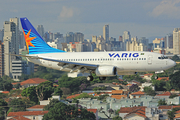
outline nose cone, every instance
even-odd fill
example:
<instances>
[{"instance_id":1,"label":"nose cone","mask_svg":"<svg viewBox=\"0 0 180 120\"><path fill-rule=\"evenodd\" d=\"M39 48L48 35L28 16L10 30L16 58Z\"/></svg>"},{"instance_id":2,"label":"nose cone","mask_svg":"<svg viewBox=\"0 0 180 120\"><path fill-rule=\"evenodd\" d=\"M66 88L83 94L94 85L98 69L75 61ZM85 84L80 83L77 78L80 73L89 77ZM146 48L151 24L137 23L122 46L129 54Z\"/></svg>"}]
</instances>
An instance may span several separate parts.
<instances>
[{"instance_id":1,"label":"nose cone","mask_svg":"<svg viewBox=\"0 0 180 120\"><path fill-rule=\"evenodd\" d=\"M176 62L172 60L170 60L170 66L173 67L176 65Z\"/></svg>"}]
</instances>

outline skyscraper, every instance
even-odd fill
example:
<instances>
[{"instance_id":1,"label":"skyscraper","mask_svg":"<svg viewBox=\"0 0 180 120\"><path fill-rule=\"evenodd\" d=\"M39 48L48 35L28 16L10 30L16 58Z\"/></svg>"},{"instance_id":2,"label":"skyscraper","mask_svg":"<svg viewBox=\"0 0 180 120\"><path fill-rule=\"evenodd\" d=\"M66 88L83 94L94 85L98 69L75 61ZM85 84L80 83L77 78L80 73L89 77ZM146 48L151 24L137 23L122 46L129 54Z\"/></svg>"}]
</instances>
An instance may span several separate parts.
<instances>
[{"instance_id":1,"label":"skyscraper","mask_svg":"<svg viewBox=\"0 0 180 120\"><path fill-rule=\"evenodd\" d=\"M44 36L44 29L43 25L38 25L37 27L37 31L43 39Z\"/></svg>"},{"instance_id":2,"label":"skyscraper","mask_svg":"<svg viewBox=\"0 0 180 120\"><path fill-rule=\"evenodd\" d=\"M175 55L179 55L180 53L180 28L174 28L173 35L173 54Z\"/></svg>"},{"instance_id":3,"label":"skyscraper","mask_svg":"<svg viewBox=\"0 0 180 120\"><path fill-rule=\"evenodd\" d=\"M125 51L126 49L126 43L130 41L131 41L131 36L129 31L124 31L123 38L123 44L122 48L123 46L122 50Z\"/></svg>"},{"instance_id":4,"label":"skyscraper","mask_svg":"<svg viewBox=\"0 0 180 120\"><path fill-rule=\"evenodd\" d=\"M17 18L10 18L10 21L5 21L4 24L4 35L3 39L4 43L4 53L17 54L19 54L19 19ZM12 77L12 60L15 60L16 58L16 57L8 55L5 55L4 58L4 63L5 63L4 67L5 71L5 75L7 75L11 77Z\"/></svg>"},{"instance_id":5,"label":"skyscraper","mask_svg":"<svg viewBox=\"0 0 180 120\"><path fill-rule=\"evenodd\" d=\"M104 25L103 30L103 37L106 42L108 42L109 38L109 25Z\"/></svg>"}]
</instances>

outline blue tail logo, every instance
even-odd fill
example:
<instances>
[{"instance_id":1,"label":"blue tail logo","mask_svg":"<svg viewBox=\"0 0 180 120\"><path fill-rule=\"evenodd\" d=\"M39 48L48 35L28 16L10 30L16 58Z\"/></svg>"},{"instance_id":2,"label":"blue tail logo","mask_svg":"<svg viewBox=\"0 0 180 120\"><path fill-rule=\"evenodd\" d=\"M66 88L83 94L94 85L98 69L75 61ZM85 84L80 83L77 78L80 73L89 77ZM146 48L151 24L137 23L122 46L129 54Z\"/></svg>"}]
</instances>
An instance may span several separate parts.
<instances>
[{"instance_id":1,"label":"blue tail logo","mask_svg":"<svg viewBox=\"0 0 180 120\"><path fill-rule=\"evenodd\" d=\"M51 53L64 52L66 51L64 51L50 47L42 38L38 33L36 30L32 25L27 18L20 18L21 22L24 35L26 43L27 49L30 55L31 54L36 54Z\"/></svg>"}]
</instances>

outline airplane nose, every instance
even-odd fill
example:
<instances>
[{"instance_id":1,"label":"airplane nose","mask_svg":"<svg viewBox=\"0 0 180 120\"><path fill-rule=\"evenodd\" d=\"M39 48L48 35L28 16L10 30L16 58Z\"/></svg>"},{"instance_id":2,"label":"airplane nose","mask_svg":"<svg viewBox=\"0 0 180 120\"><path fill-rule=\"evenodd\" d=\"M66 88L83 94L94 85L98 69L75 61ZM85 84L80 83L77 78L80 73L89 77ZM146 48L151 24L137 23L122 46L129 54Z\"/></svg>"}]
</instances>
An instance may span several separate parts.
<instances>
[{"instance_id":1,"label":"airplane nose","mask_svg":"<svg viewBox=\"0 0 180 120\"><path fill-rule=\"evenodd\" d=\"M170 64L172 67L176 65L176 62L172 60L171 59Z\"/></svg>"}]
</instances>

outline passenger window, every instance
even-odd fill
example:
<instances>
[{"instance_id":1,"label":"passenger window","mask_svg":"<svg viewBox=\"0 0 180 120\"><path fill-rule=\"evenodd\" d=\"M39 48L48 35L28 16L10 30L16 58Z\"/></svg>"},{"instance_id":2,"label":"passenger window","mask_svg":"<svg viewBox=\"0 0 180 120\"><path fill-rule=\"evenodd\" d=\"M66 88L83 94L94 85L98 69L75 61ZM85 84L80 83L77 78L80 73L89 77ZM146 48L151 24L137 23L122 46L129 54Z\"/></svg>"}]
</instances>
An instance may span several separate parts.
<instances>
[{"instance_id":1,"label":"passenger window","mask_svg":"<svg viewBox=\"0 0 180 120\"><path fill-rule=\"evenodd\" d=\"M146 58L143 59L146 60Z\"/></svg>"},{"instance_id":2,"label":"passenger window","mask_svg":"<svg viewBox=\"0 0 180 120\"><path fill-rule=\"evenodd\" d=\"M133 59L136 60L136 58Z\"/></svg>"},{"instance_id":3,"label":"passenger window","mask_svg":"<svg viewBox=\"0 0 180 120\"><path fill-rule=\"evenodd\" d=\"M143 61L143 58L142 59Z\"/></svg>"},{"instance_id":4,"label":"passenger window","mask_svg":"<svg viewBox=\"0 0 180 120\"><path fill-rule=\"evenodd\" d=\"M141 58L138 59L141 60Z\"/></svg>"}]
</instances>

